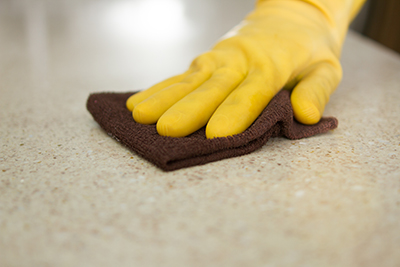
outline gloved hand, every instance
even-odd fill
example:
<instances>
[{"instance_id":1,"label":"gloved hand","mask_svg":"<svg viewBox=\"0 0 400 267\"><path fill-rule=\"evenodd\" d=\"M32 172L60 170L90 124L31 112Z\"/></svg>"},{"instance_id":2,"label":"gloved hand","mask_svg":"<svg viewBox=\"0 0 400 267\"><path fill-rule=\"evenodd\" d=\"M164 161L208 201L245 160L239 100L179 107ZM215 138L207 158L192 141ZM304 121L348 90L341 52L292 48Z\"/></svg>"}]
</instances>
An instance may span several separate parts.
<instances>
[{"instance_id":1,"label":"gloved hand","mask_svg":"<svg viewBox=\"0 0 400 267\"><path fill-rule=\"evenodd\" d=\"M196 58L185 73L166 80L146 90L132 96L126 101L127 108L133 112L133 117L138 123L149 124L157 123L157 130L160 135L176 137L186 136L206 125L206 138L222 137L240 133L247 129L277 93L283 88L292 90L291 99L295 118L300 122L306 124L314 124L319 121L330 96L342 79L342 71L339 59L341 48L350 22L366 0L259 0L255 9L243 22L220 41L209 51Z\"/></svg>"}]
</instances>

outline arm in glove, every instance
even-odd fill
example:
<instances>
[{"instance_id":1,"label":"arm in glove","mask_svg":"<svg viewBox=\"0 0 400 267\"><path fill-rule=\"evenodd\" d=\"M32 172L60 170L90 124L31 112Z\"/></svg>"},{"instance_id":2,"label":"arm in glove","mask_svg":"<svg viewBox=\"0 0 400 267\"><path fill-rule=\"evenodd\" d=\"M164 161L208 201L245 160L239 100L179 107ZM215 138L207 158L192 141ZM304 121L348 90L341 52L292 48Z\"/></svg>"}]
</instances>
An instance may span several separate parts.
<instances>
[{"instance_id":1,"label":"arm in glove","mask_svg":"<svg viewBox=\"0 0 400 267\"><path fill-rule=\"evenodd\" d=\"M157 130L160 135L179 137L188 135L206 125L206 138L222 137L240 133L247 129L277 93L283 88L292 90L291 100L295 118L300 122L306 124L314 124L319 121L330 96L338 85L342 77L342 70L339 60L341 49L349 24L360 8L365 0L259 0L255 8L238 27L229 33L210 50L196 58L186 72L166 80L129 98L126 104L137 122L145 124L157 123Z\"/></svg>"}]
</instances>

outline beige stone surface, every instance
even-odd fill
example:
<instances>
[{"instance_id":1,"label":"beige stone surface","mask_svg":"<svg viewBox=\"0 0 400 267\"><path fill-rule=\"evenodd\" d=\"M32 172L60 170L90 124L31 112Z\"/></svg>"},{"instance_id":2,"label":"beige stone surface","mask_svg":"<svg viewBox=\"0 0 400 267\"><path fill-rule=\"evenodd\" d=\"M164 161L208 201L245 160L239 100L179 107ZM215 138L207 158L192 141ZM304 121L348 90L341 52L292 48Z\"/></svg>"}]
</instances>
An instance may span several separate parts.
<instances>
[{"instance_id":1,"label":"beige stone surface","mask_svg":"<svg viewBox=\"0 0 400 267\"><path fill-rule=\"evenodd\" d=\"M220 36L239 21L253 7L249 1L162 1L175 19L161 24L161 28L148 19L149 5L158 1L0 1L0 266L263 266L367 266L400 267L400 56L353 33L348 35L342 58L345 77L324 113L339 118L339 128L326 134L296 141L279 138L271 140L261 149L249 155L167 173L163 172L123 147L100 129L84 107L89 92L108 91L125 91L146 87L161 79L184 70L194 56L205 50Z\"/></svg>"}]
</instances>

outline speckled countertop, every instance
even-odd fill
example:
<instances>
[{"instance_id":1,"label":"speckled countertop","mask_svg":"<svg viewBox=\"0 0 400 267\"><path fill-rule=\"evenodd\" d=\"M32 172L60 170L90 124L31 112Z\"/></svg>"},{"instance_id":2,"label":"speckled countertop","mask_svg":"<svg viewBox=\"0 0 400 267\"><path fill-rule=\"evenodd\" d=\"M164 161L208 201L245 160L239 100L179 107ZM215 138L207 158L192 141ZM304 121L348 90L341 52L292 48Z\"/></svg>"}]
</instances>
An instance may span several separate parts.
<instances>
[{"instance_id":1,"label":"speckled countertop","mask_svg":"<svg viewBox=\"0 0 400 267\"><path fill-rule=\"evenodd\" d=\"M350 33L345 45L342 59L345 77L324 113L339 118L339 128L326 134L296 141L279 138L270 140L263 148L249 155L167 173L163 172L123 147L100 129L84 106L89 92L104 91L125 91L141 88L184 69L192 57L206 48L240 19L251 7L247 1L236 1L217 28L213 27L228 3L209 0L200 4L196 1L171 1L169 8L181 20L187 20L168 41L160 42L133 26L135 22L126 10L147 10L141 1L60 1L57 5L50 1L36 1L30 6L29 1L0 1L0 266L272 266L363 266L398 267L400 261L400 56L354 33ZM206 13L211 17L206 23L202 18Z\"/></svg>"}]
</instances>

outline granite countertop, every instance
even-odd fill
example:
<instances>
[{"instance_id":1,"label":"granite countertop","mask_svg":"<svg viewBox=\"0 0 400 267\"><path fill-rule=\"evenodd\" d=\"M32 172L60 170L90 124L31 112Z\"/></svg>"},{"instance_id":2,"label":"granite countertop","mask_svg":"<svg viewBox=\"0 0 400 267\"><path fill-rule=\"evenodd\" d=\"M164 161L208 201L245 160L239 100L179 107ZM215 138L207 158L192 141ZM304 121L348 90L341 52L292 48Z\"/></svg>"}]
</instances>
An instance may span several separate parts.
<instances>
[{"instance_id":1,"label":"granite countertop","mask_svg":"<svg viewBox=\"0 0 400 267\"><path fill-rule=\"evenodd\" d=\"M253 154L171 172L164 172L126 149L100 129L84 106L89 93L100 91L128 91L141 88L178 70L220 32L209 33L203 43L190 34L176 43L162 43L163 51L146 50L151 42L142 44L122 37L109 38L108 26L119 22L111 14L122 7L92 1L64 3L56 7L48 2L38 2L33 6L16 5L10 1L3 1L0 13L0 146L0 266L322 266L400 266L400 56L353 32L348 35L342 55L344 78L325 111L325 115L338 117L339 127L329 133L295 141L279 138L273 139ZM236 10L226 21L235 20L244 12L237 3ZM211 13L211 20L219 18Z\"/></svg>"}]
</instances>

